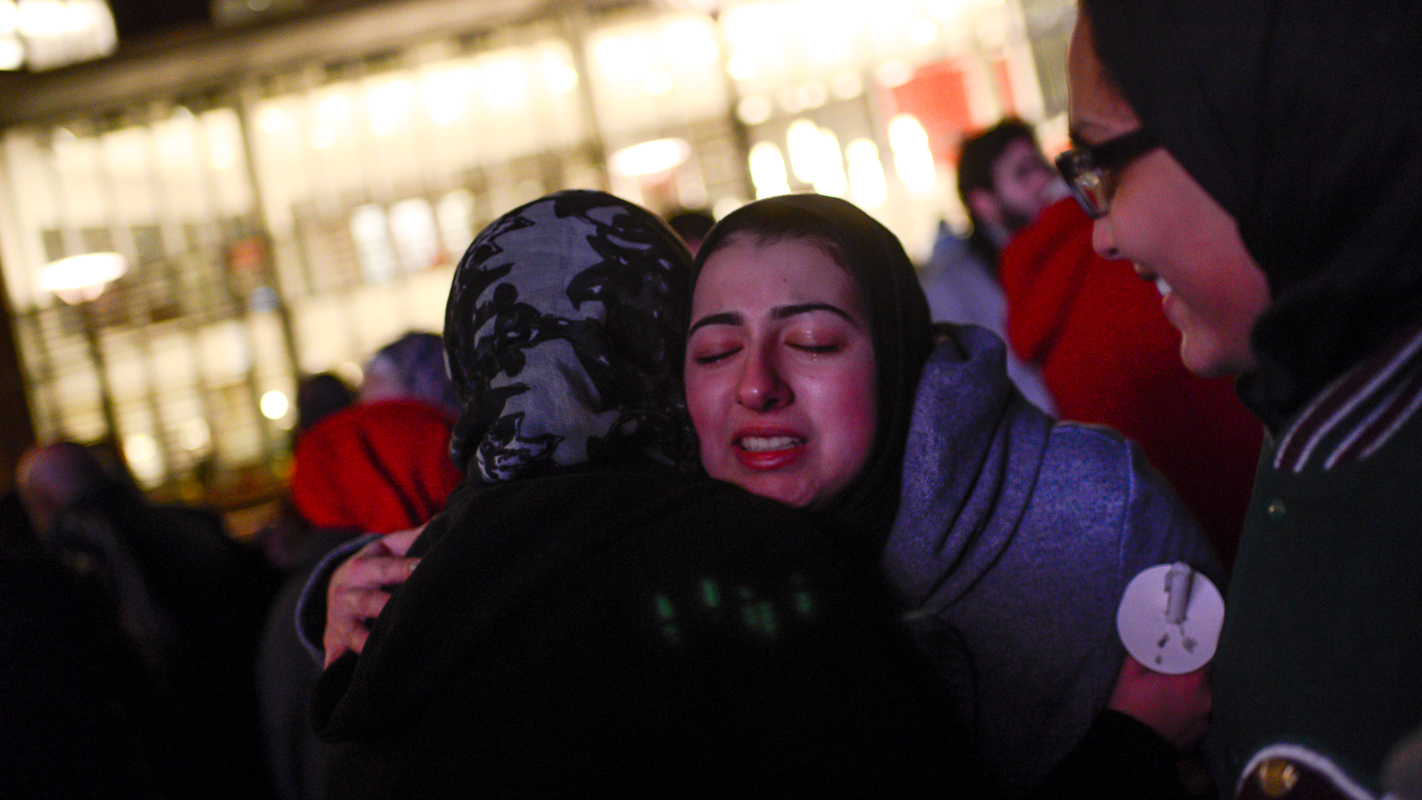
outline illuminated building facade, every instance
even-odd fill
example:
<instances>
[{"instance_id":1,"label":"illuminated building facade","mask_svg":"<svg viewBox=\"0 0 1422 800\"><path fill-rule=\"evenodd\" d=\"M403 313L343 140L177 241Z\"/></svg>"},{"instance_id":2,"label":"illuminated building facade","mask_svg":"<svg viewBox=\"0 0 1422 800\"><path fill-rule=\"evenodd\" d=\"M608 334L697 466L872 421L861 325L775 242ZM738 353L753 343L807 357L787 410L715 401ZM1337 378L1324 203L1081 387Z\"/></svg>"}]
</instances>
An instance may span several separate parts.
<instances>
[{"instance_id":1,"label":"illuminated building facade","mask_svg":"<svg viewBox=\"0 0 1422 800\"><path fill-rule=\"evenodd\" d=\"M112 439L146 487L219 494L242 476L280 474L295 413L291 405L299 375L332 369L358 380L358 364L376 348L410 329L440 330L452 265L478 228L514 205L560 188L604 188L662 212L701 206L720 214L758 196L811 189L853 200L891 227L915 257L926 257L939 221L964 224L950 165L959 136L1011 112L1038 124L1049 147L1064 140L1062 65L1074 7L1070 0L725 0L708 14L686 3L545 3L534 0L390 0L305 13L20 79L0 115L0 261L34 429L40 438ZM61 299L43 273L63 258L96 252L118 253L127 269L81 298Z\"/></svg>"}]
</instances>

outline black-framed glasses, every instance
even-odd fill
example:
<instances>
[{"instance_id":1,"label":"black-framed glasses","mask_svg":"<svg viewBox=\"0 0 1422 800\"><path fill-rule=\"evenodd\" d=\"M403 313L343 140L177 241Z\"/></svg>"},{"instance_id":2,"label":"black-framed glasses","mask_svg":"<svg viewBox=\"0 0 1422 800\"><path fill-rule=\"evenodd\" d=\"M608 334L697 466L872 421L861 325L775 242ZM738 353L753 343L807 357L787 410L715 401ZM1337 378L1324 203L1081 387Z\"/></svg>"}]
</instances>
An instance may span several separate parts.
<instances>
[{"instance_id":1,"label":"black-framed glasses","mask_svg":"<svg viewBox=\"0 0 1422 800\"><path fill-rule=\"evenodd\" d=\"M1092 219L1103 218L1109 210L1111 194L1115 191L1115 173L1138 158L1159 146L1159 140L1145 128L1138 129L1093 146L1082 146L1065 151L1056 158L1055 164L1081 206Z\"/></svg>"}]
</instances>

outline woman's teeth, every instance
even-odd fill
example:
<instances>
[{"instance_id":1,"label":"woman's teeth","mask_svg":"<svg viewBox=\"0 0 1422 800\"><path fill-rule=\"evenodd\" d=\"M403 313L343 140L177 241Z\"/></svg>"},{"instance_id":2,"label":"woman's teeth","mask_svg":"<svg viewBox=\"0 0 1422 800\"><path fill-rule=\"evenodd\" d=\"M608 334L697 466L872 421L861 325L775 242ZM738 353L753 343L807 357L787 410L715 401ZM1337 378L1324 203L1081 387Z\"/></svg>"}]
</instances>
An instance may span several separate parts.
<instances>
[{"instance_id":1,"label":"woman's teeth","mask_svg":"<svg viewBox=\"0 0 1422 800\"><path fill-rule=\"evenodd\" d=\"M1155 285L1159 293L1163 297L1169 295L1172 290L1170 286L1163 278L1157 277L1155 280Z\"/></svg>"},{"instance_id":2,"label":"woman's teeth","mask_svg":"<svg viewBox=\"0 0 1422 800\"><path fill-rule=\"evenodd\" d=\"M761 452L787 449L801 443L802 440L797 437L787 436L776 436L772 437L744 437L739 440L739 444L742 449L752 452Z\"/></svg>"}]
</instances>

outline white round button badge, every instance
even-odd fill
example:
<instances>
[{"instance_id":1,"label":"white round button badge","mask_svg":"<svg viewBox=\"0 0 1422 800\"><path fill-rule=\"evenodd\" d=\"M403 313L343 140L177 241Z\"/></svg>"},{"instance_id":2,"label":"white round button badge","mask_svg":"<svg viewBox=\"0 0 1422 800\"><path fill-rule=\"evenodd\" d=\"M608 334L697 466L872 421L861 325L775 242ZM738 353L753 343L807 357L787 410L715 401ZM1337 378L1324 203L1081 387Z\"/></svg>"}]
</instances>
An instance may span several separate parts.
<instances>
[{"instance_id":1,"label":"white round button badge","mask_svg":"<svg viewBox=\"0 0 1422 800\"><path fill-rule=\"evenodd\" d=\"M1117 626L1122 642L1130 654L1149 669L1165 674L1184 674L1203 667L1215 654L1224 617L1224 603L1220 592L1207 577L1183 563L1157 565L1142 571L1128 585L1118 608Z\"/></svg>"}]
</instances>

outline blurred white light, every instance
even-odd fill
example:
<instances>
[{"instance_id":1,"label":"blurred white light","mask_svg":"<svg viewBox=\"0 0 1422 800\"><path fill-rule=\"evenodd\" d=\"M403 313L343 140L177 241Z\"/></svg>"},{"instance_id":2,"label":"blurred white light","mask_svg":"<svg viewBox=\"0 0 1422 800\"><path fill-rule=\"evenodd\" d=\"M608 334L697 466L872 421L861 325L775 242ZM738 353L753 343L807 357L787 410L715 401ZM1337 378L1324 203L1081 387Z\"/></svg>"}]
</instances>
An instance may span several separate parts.
<instances>
[{"instance_id":1,"label":"blurred white light","mask_svg":"<svg viewBox=\"0 0 1422 800\"><path fill-rule=\"evenodd\" d=\"M800 103L799 94L795 87L791 86L781 89L777 97L777 100L781 108L787 113L793 114L804 110Z\"/></svg>"},{"instance_id":2,"label":"blurred white light","mask_svg":"<svg viewBox=\"0 0 1422 800\"><path fill-rule=\"evenodd\" d=\"M748 158L752 181L758 199L790 193L784 159L779 148L773 142L759 142L750 149Z\"/></svg>"},{"instance_id":3,"label":"blurred white light","mask_svg":"<svg viewBox=\"0 0 1422 800\"><path fill-rule=\"evenodd\" d=\"M857 72L844 72L831 79L829 86L831 94L837 99L846 100L860 96L863 91L863 80Z\"/></svg>"},{"instance_id":4,"label":"blurred white light","mask_svg":"<svg viewBox=\"0 0 1422 800\"><path fill-rule=\"evenodd\" d=\"M643 79L643 86L649 94L658 95L666 94L672 88L673 82L672 77L667 71L660 69L655 69L647 72Z\"/></svg>"},{"instance_id":5,"label":"blurred white light","mask_svg":"<svg viewBox=\"0 0 1422 800\"><path fill-rule=\"evenodd\" d=\"M12 35L0 36L0 70L17 70L23 66L25 57L25 49L20 39Z\"/></svg>"},{"instance_id":6,"label":"blurred white light","mask_svg":"<svg viewBox=\"0 0 1422 800\"><path fill-rule=\"evenodd\" d=\"M399 263L390 236L386 211L380 204L369 203L354 209L350 216L350 228L362 274L368 283L384 283L389 281L397 274Z\"/></svg>"},{"instance_id":7,"label":"blurred white light","mask_svg":"<svg viewBox=\"0 0 1422 800\"><path fill-rule=\"evenodd\" d=\"M416 272L433 266L440 261L441 246L434 210L429 201L423 198L412 198L397 202L390 207L388 214L390 233L401 265L406 272Z\"/></svg>"},{"instance_id":8,"label":"blurred white light","mask_svg":"<svg viewBox=\"0 0 1422 800\"><path fill-rule=\"evenodd\" d=\"M483 64L481 86L483 98L488 105L495 108L507 106L526 99L528 78L523 60L515 56L501 56L489 59Z\"/></svg>"},{"instance_id":9,"label":"blurred white light","mask_svg":"<svg viewBox=\"0 0 1422 800\"><path fill-rule=\"evenodd\" d=\"M746 201L737 197L723 197L714 203L712 209L713 216L718 220L722 218L744 205Z\"/></svg>"},{"instance_id":10,"label":"blurred white light","mask_svg":"<svg viewBox=\"0 0 1422 800\"><path fill-rule=\"evenodd\" d=\"M334 143L336 136L335 131L332 125L323 122L316 125L312 131L311 140L311 144L314 149L323 150L330 148Z\"/></svg>"},{"instance_id":11,"label":"blurred white light","mask_svg":"<svg viewBox=\"0 0 1422 800\"><path fill-rule=\"evenodd\" d=\"M317 112L320 117L327 121L334 122L342 121L348 118L350 114L350 100L342 93L332 93L319 101Z\"/></svg>"},{"instance_id":12,"label":"blurred white light","mask_svg":"<svg viewBox=\"0 0 1422 800\"><path fill-rule=\"evenodd\" d=\"M68 257L54 261L42 268L39 275L39 287L56 295L68 303L75 304L95 299L103 293L108 284L124 275L128 267L127 259L117 252L97 252Z\"/></svg>"},{"instance_id":13,"label":"blurred white light","mask_svg":"<svg viewBox=\"0 0 1422 800\"><path fill-rule=\"evenodd\" d=\"M727 74L735 80L745 81L754 77L758 69L758 65L754 57L746 53L736 53L729 58L726 65Z\"/></svg>"},{"instance_id":14,"label":"blurred white light","mask_svg":"<svg viewBox=\"0 0 1422 800\"><path fill-rule=\"evenodd\" d=\"M202 451L207 449L211 442L211 436L210 427L203 418L193 418L184 423L179 432L180 443L187 451Z\"/></svg>"},{"instance_id":15,"label":"blurred white light","mask_svg":"<svg viewBox=\"0 0 1422 800\"><path fill-rule=\"evenodd\" d=\"M771 118L773 111L773 106L770 100L761 95L752 95L744 98L737 104L737 115L741 122L749 126L759 125Z\"/></svg>"},{"instance_id":16,"label":"blurred white light","mask_svg":"<svg viewBox=\"0 0 1422 800\"><path fill-rule=\"evenodd\" d=\"M819 126L807 119L800 119L791 123L787 130L786 136L791 168L796 179L803 183L813 183L819 170L821 140Z\"/></svg>"},{"instance_id":17,"label":"blurred white light","mask_svg":"<svg viewBox=\"0 0 1422 800\"><path fill-rule=\"evenodd\" d=\"M425 103L432 119L439 125L449 125L461 117L465 108L465 96L466 88L458 72L450 70L430 71L420 80Z\"/></svg>"},{"instance_id":18,"label":"blurred white light","mask_svg":"<svg viewBox=\"0 0 1422 800\"><path fill-rule=\"evenodd\" d=\"M932 21L926 18L919 17L910 21L907 27L908 38L917 45L927 45L936 39L938 35L938 28Z\"/></svg>"},{"instance_id":19,"label":"blurred white light","mask_svg":"<svg viewBox=\"0 0 1422 800\"><path fill-rule=\"evenodd\" d=\"M134 434L124 440L123 448L125 461L131 470L146 483L152 483L161 472L161 468L159 448L152 436L145 434Z\"/></svg>"},{"instance_id":20,"label":"blurred white light","mask_svg":"<svg viewBox=\"0 0 1422 800\"><path fill-rule=\"evenodd\" d=\"M860 207L871 208L882 206L887 197L887 186L877 147L871 139L861 138L850 142L845 151L849 185L855 201Z\"/></svg>"},{"instance_id":21,"label":"blurred white light","mask_svg":"<svg viewBox=\"0 0 1422 800\"><path fill-rule=\"evenodd\" d=\"M622 66L627 60L626 48L627 44L618 38L609 36L601 39L594 45L594 58L605 68L609 70L615 70Z\"/></svg>"},{"instance_id":22,"label":"blurred white light","mask_svg":"<svg viewBox=\"0 0 1422 800\"><path fill-rule=\"evenodd\" d=\"M719 55L719 47L705 24L693 19L683 18L672 23L663 30L663 45L667 53L682 62L698 66L714 63Z\"/></svg>"},{"instance_id":23,"label":"blurred white light","mask_svg":"<svg viewBox=\"0 0 1422 800\"><path fill-rule=\"evenodd\" d=\"M456 189L444 195L439 201L436 207L436 214L442 245L447 254L457 257L466 249L475 235L471 223L475 207L474 195L466 189Z\"/></svg>"},{"instance_id":24,"label":"blurred white light","mask_svg":"<svg viewBox=\"0 0 1422 800\"><path fill-rule=\"evenodd\" d=\"M878 83L886 88L890 88L905 84L913 77L913 67L904 61L890 61L882 64L875 70L875 78Z\"/></svg>"},{"instance_id":25,"label":"blurred white light","mask_svg":"<svg viewBox=\"0 0 1422 800\"><path fill-rule=\"evenodd\" d=\"M608 160L609 170L614 174L625 177L632 177L659 173L675 168L683 163L690 157L691 147L685 140L678 138L667 138L644 142L624 148L612 154Z\"/></svg>"},{"instance_id":26,"label":"blurred white light","mask_svg":"<svg viewBox=\"0 0 1422 800\"><path fill-rule=\"evenodd\" d=\"M117 44L117 34L111 11L103 0L21 0L17 3L5 3L5 16L10 17L0 32L17 33L22 37L27 63L32 70L42 70L103 56L113 52Z\"/></svg>"},{"instance_id":27,"label":"blurred white light","mask_svg":"<svg viewBox=\"0 0 1422 800\"><path fill-rule=\"evenodd\" d=\"M797 102L800 107L806 109L811 109L823 106L827 100L827 93L824 85L818 82L811 82L802 85L796 89Z\"/></svg>"},{"instance_id":28,"label":"blurred white light","mask_svg":"<svg viewBox=\"0 0 1422 800\"><path fill-rule=\"evenodd\" d=\"M548 52L541 57L541 66L545 83L550 92L557 94L562 94L571 91L577 87L580 79L577 70L568 62L563 54L554 52Z\"/></svg>"},{"instance_id":29,"label":"blurred white light","mask_svg":"<svg viewBox=\"0 0 1422 800\"><path fill-rule=\"evenodd\" d=\"M964 9L969 0L930 0L924 4L925 11L937 19L946 20Z\"/></svg>"},{"instance_id":30,"label":"blurred white light","mask_svg":"<svg viewBox=\"0 0 1422 800\"><path fill-rule=\"evenodd\" d=\"M264 417L271 420L278 420L286 416L290 408L290 403L285 394L276 390L271 390L262 395L260 402L260 410Z\"/></svg>"},{"instance_id":31,"label":"blurred white light","mask_svg":"<svg viewBox=\"0 0 1422 800\"><path fill-rule=\"evenodd\" d=\"M286 120L284 112L273 106L268 106L258 115L258 124L261 129L268 133L275 133L279 131L284 127Z\"/></svg>"},{"instance_id":32,"label":"blurred white light","mask_svg":"<svg viewBox=\"0 0 1422 800\"><path fill-rule=\"evenodd\" d=\"M843 166L843 158L837 137L831 130L821 129L819 137L817 163L813 186L815 191L823 195L840 197L844 195L848 186L847 179Z\"/></svg>"},{"instance_id":33,"label":"blurred white light","mask_svg":"<svg viewBox=\"0 0 1422 800\"><path fill-rule=\"evenodd\" d=\"M21 0L17 8L15 27L22 36L40 38L61 35L68 31L68 17L66 4L60 0Z\"/></svg>"},{"instance_id":34,"label":"blurred white light","mask_svg":"<svg viewBox=\"0 0 1422 800\"><path fill-rule=\"evenodd\" d=\"M0 0L0 35L9 35L17 32L17 18L18 14L15 0Z\"/></svg>"},{"instance_id":35,"label":"blurred white light","mask_svg":"<svg viewBox=\"0 0 1422 800\"><path fill-rule=\"evenodd\" d=\"M898 114L890 121L888 133L896 170L904 184L914 192L925 193L932 189L936 181L936 170L926 131L914 116L907 114Z\"/></svg>"},{"instance_id":36,"label":"blurred white light","mask_svg":"<svg viewBox=\"0 0 1422 800\"><path fill-rule=\"evenodd\" d=\"M221 171L229 168L235 164L236 158L234 151L230 146L224 144L220 144L213 147L211 154L211 163L214 169Z\"/></svg>"},{"instance_id":37,"label":"blurred white light","mask_svg":"<svg viewBox=\"0 0 1422 800\"><path fill-rule=\"evenodd\" d=\"M407 117L414 92L410 82L403 80L395 80L388 83L371 87L367 93L367 101L372 132L379 137L389 137Z\"/></svg>"}]
</instances>

